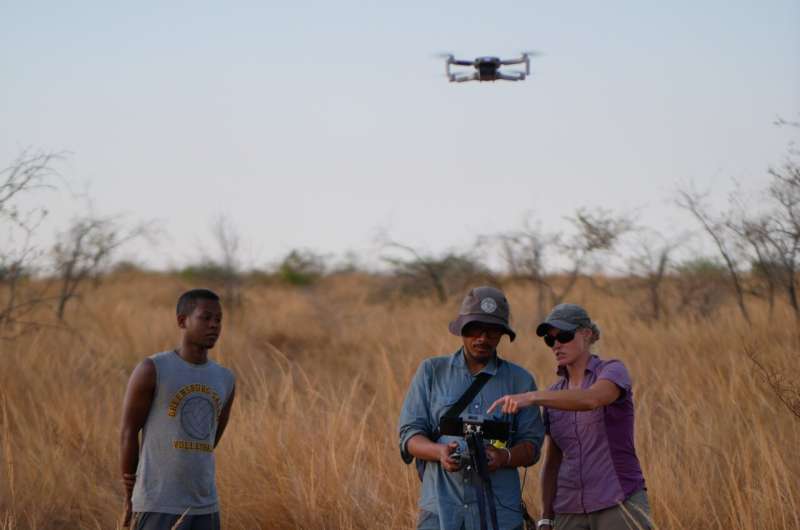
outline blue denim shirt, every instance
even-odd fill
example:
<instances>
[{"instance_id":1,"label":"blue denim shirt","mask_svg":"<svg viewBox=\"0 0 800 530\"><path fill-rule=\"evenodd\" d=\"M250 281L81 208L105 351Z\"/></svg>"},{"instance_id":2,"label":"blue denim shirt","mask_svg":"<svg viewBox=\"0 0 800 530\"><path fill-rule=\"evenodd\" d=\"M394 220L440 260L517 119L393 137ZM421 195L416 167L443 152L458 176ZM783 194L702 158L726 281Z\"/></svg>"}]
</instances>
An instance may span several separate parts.
<instances>
[{"instance_id":1,"label":"blue denim shirt","mask_svg":"<svg viewBox=\"0 0 800 530\"><path fill-rule=\"evenodd\" d=\"M406 394L399 421L399 442L401 454L407 464L414 458L407 452L407 441L415 435L422 434L431 439L441 417L461 396L471 384L475 377L469 371L461 348L454 355L430 358L421 363ZM438 462L426 462L419 505L419 509L438 514L441 530L479 529L479 514L472 482L472 471L462 470L452 473L444 471ZM493 375L462 413L483 414L495 400L505 395L536 390L534 378L528 371L513 363L495 358L482 370ZM499 524L502 529L512 529L522 525L520 480L517 469L501 468L490 475L495 496ZM536 451L536 462L544 437L544 427L538 407L529 407L514 415L501 414L496 408L490 419L512 422L512 433L509 448L523 441L531 441ZM461 437L441 436L438 443L465 442Z\"/></svg>"}]
</instances>

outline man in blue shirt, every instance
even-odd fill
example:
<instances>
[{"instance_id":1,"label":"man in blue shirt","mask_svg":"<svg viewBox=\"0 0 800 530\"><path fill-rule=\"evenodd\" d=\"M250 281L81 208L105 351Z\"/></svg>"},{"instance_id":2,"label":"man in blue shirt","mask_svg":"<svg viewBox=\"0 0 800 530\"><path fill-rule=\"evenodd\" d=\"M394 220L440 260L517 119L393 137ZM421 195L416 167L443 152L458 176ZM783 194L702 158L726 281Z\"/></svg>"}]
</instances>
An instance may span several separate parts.
<instances>
[{"instance_id":1,"label":"man in blue shirt","mask_svg":"<svg viewBox=\"0 0 800 530\"><path fill-rule=\"evenodd\" d=\"M449 324L450 333L462 337L463 346L452 355L429 358L421 363L406 394L399 421L399 439L401 454L407 464L415 458L424 463L417 530L476 530L480 528L480 513L474 484L481 481L476 471L460 464L452 455L456 452L467 452L464 437L444 435L435 440L440 419L461 397L481 372L491 376L471 402L467 404L462 414L483 414L495 400L507 394L535 390L536 386L533 376L523 368L498 357L496 349L504 333L514 340L515 333L509 324L510 313L508 301L502 291L491 287L478 287L469 292L462 303L458 317ZM532 465L538 460L544 435L544 428L538 407L522 409L516 416L496 412L485 419L510 422L512 426L511 438L505 446L501 443L486 446L486 455L500 530L523 529L523 515L518 467Z\"/></svg>"}]
</instances>

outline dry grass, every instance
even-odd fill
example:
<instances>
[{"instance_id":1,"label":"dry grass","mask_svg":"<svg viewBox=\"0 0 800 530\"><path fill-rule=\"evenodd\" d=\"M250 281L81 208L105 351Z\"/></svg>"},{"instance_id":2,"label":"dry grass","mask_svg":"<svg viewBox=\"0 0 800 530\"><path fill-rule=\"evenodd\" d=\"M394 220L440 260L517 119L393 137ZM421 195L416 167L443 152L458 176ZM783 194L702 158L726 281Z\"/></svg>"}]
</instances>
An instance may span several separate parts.
<instances>
[{"instance_id":1,"label":"dry grass","mask_svg":"<svg viewBox=\"0 0 800 530\"><path fill-rule=\"evenodd\" d=\"M396 421L407 384L422 358L455 350L459 342L445 330L459 300L441 306L432 301L373 300L367 279L337 278L309 291L257 286L246 293L244 310L227 313L223 337L213 356L238 374L238 396L229 428L217 452L223 523L227 529L336 529L413 528L418 483L414 470L401 463L396 445ZM749 330L731 307L709 321L672 320L669 325L628 322L628 309L622 302L582 287L574 300L585 305L604 328L599 353L624 359L633 375L637 415L637 445L648 483L653 513L659 528L748 529L790 530L800 528L800 422L783 408L756 377L743 350L749 345L773 366L795 369L798 344L792 316L780 307L769 321L765 309L753 306L757 318ZM123 502L117 464L118 420L125 383L133 366L148 354L173 347L178 339L172 317L174 298L189 286L173 278L135 276L109 281L72 309L69 321L77 333L49 328L0 345L0 529L114 529ZM512 345L503 340L501 354L533 371L541 387L555 379L550 353L532 332L535 294L523 287L507 288L520 338ZM529 473L525 491L529 506L538 513L538 465Z\"/></svg>"}]
</instances>

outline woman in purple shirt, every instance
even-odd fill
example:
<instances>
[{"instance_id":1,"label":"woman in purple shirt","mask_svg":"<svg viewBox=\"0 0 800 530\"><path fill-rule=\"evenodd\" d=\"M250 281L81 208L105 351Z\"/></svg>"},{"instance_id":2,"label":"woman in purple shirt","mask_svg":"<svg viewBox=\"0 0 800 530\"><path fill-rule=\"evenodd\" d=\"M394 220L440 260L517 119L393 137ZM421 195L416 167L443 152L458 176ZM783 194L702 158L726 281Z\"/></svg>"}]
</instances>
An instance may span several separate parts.
<instances>
[{"instance_id":1,"label":"woman in purple shirt","mask_svg":"<svg viewBox=\"0 0 800 530\"><path fill-rule=\"evenodd\" d=\"M504 396L493 403L488 412L500 407L503 413L516 413L520 408L542 405L546 430L545 452L541 481L543 514L536 528L547 530L618 530L651 528L649 508L644 479L634 447L634 411L630 378L624 364L618 360L603 360L591 353L590 348L600 337L599 329L582 307L574 304L559 304L537 328L537 333L552 350L556 357L559 380L546 391L536 391Z\"/></svg>"}]
</instances>

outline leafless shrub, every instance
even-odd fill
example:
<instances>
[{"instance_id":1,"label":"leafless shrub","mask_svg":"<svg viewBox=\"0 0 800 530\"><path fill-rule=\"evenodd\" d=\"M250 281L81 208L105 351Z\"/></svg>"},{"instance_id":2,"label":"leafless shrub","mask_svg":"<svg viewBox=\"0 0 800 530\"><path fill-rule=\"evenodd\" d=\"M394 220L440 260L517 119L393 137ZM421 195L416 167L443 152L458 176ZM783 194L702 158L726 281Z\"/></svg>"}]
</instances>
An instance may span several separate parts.
<instances>
[{"instance_id":1,"label":"leafless shrub","mask_svg":"<svg viewBox=\"0 0 800 530\"><path fill-rule=\"evenodd\" d=\"M432 292L440 303L445 303L451 294L464 292L474 284L492 282L492 276L489 270L478 262L474 256L468 253L448 252L438 257L423 253L410 246L388 240L383 246L385 252L394 252L394 255L385 254L382 259L390 265L395 278L399 280L399 287L402 292L413 295L424 295Z\"/></svg>"},{"instance_id":2,"label":"leafless shrub","mask_svg":"<svg viewBox=\"0 0 800 530\"><path fill-rule=\"evenodd\" d=\"M680 245L678 241L670 241L656 231L650 230L640 230L635 239L626 260L626 280L623 284L629 293L636 290L645 292L645 300L635 312L636 316L650 320L659 320L668 313L668 305L665 294L665 284L673 263L673 255ZM645 308L640 310L641 305Z\"/></svg>"},{"instance_id":3,"label":"leafless shrub","mask_svg":"<svg viewBox=\"0 0 800 530\"><path fill-rule=\"evenodd\" d=\"M713 258L703 257L696 257L684 261L675 265L673 277L678 297L677 312L700 319L712 317L731 295L730 285L727 279L727 269Z\"/></svg>"},{"instance_id":4,"label":"leafless shrub","mask_svg":"<svg viewBox=\"0 0 800 530\"><path fill-rule=\"evenodd\" d=\"M571 243L570 248L576 258L584 263L599 253L611 251L615 248L621 236L633 228L633 223L626 215L618 215L608 210L602 208L591 211L585 208L579 208L569 220L577 229Z\"/></svg>"},{"instance_id":5,"label":"leafless shrub","mask_svg":"<svg viewBox=\"0 0 800 530\"><path fill-rule=\"evenodd\" d=\"M770 247L768 240L764 236L768 229L768 223L766 218L754 218L747 214L745 208L735 207L735 215L729 222L729 226L738 236L742 244L751 250L750 268L752 288L748 291L755 296L767 299L770 315L774 309L776 292L780 289L780 278L783 267L781 260Z\"/></svg>"},{"instance_id":6,"label":"leafless shrub","mask_svg":"<svg viewBox=\"0 0 800 530\"><path fill-rule=\"evenodd\" d=\"M751 320L744 297L745 293L745 282L743 277L742 264L749 261L737 251L741 248L735 231L731 229L731 222L729 216L725 214L718 216L711 214L705 202L708 194L702 194L690 189L680 189L678 193L677 205L690 213L698 222L714 243L724 263L735 293L737 305L743 318L750 324Z\"/></svg>"},{"instance_id":7,"label":"leafless shrub","mask_svg":"<svg viewBox=\"0 0 800 530\"><path fill-rule=\"evenodd\" d=\"M32 227L36 225L39 219L47 213L44 208L36 208L26 211L21 210L15 201L21 194L37 189L52 187L51 179L58 174L53 168L53 163L63 157L62 153L38 152L24 150L11 165L0 171L0 216L27 227Z\"/></svg>"},{"instance_id":8,"label":"leafless shrub","mask_svg":"<svg viewBox=\"0 0 800 530\"><path fill-rule=\"evenodd\" d=\"M745 202L750 195L740 191L731 195L731 207L726 216L725 229L737 236L740 246L749 250L752 276L762 287L753 293L766 296L771 311L774 305L775 292L782 291L794 313L796 322L800 327L800 296L797 276L800 271L800 152L790 146L787 158L781 167L769 169L770 180L761 209L754 213L755 208Z\"/></svg>"},{"instance_id":9,"label":"leafless shrub","mask_svg":"<svg viewBox=\"0 0 800 530\"><path fill-rule=\"evenodd\" d=\"M241 253L241 236L231 220L224 215L219 215L210 222L210 232L215 248L213 252L203 251L200 260L181 269L180 276L185 279L194 283L201 282L213 285L221 288L222 297L226 307L233 309L239 306L242 300L242 289L244 281Z\"/></svg>"},{"instance_id":10,"label":"leafless shrub","mask_svg":"<svg viewBox=\"0 0 800 530\"><path fill-rule=\"evenodd\" d=\"M549 233L527 220L521 229L493 236L498 243L508 271L512 278L528 281L537 287L537 305L538 317L543 316L549 308L565 300L574 287L579 277L596 264L595 259L614 250L622 235L632 229L633 223L625 215L615 215L606 210L600 209L593 211L579 209L568 220L574 228L573 234ZM566 258L562 268L556 264L557 258Z\"/></svg>"},{"instance_id":11,"label":"leafless shrub","mask_svg":"<svg viewBox=\"0 0 800 530\"><path fill-rule=\"evenodd\" d=\"M220 270L223 289L223 298L228 307L237 307L241 304L243 279L242 277L241 236L232 221L227 216L221 215L212 223L212 234L218 250L218 258L216 262Z\"/></svg>"},{"instance_id":12,"label":"leafless shrub","mask_svg":"<svg viewBox=\"0 0 800 530\"><path fill-rule=\"evenodd\" d=\"M744 318L751 323L745 300L745 294L751 294L767 298L771 313L774 306L774 300L777 290L784 293L794 313L796 323L800 328L800 296L797 276L800 271L800 152L790 143L787 158L783 165L769 170L771 178L760 213L753 214L754 207L747 203L751 195L738 190L730 195L730 209L719 215L711 215L704 201L705 196L692 191L679 190L678 204L693 215L714 242L725 264L735 290L737 303ZM783 120L777 120L776 125L800 128L800 123ZM750 265L749 278L745 274L746 265ZM752 287L748 288L748 280Z\"/></svg>"},{"instance_id":13,"label":"leafless shrub","mask_svg":"<svg viewBox=\"0 0 800 530\"><path fill-rule=\"evenodd\" d=\"M800 164L795 160L789 159L782 168L769 170L772 180L767 192L769 207L766 214L754 220L748 219L743 215L739 221L740 231L754 249L763 273L768 276L771 283L782 288L795 315L796 320L800 325L800 305L797 276L800 271Z\"/></svg>"},{"instance_id":14,"label":"leafless shrub","mask_svg":"<svg viewBox=\"0 0 800 530\"><path fill-rule=\"evenodd\" d=\"M537 306L538 316L543 315L547 310L547 306L552 304L552 300L558 300L568 293L570 288L575 283L573 278L568 283L568 287L559 293L551 282L550 276L551 272L546 261L549 256L550 249L558 246L561 240L561 235L556 233L546 233L538 226L533 226L527 221L522 229L495 236L497 240L509 274L511 278L524 280L537 286Z\"/></svg>"},{"instance_id":15,"label":"leafless shrub","mask_svg":"<svg viewBox=\"0 0 800 530\"><path fill-rule=\"evenodd\" d=\"M60 233L52 250L53 267L56 272L59 286L58 291L56 313L60 321L64 319L67 303L78 295L79 288L89 279L99 282L101 274L105 272L111 263L113 254L119 247L132 240L150 233L148 225L140 225L130 229L124 228L117 219L97 217L91 215L75 219L66 231Z\"/></svg>"},{"instance_id":16,"label":"leafless shrub","mask_svg":"<svg viewBox=\"0 0 800 530\"><path fill-rule=\"evenodd\" d=\"M3 242L0 246L0 338L10 338L38 324L28 319L31 312L49 300L43 289L33 285L29 280L35 273L43 251L34 244L34 235L48 212L46 208L39 206L28 208L21 207L18 199L37 190L53 187L52 181L58 175L52 165L64 156L60 153L25 150L5 169L0 170L0 229Z\"/></svg>"}]
</instances>

